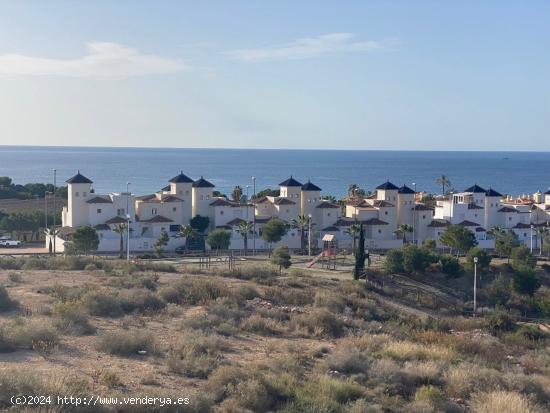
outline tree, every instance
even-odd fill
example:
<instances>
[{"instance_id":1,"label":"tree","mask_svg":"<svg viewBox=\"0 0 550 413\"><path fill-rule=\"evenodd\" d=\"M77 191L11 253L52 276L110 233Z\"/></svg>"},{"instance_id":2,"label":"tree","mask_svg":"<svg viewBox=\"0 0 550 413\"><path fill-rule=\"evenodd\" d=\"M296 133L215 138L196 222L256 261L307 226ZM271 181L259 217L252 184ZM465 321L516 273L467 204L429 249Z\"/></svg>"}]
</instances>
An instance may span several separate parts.
<instances>
[{"instance_id":1,"label":"tree","mask_svg":"<svg viewBox=\"0 0 550 413\"><path fill-rule=\"evenodd\" d=\"M169 237L168 233L164 230L162 230L160 235L159 237L154 244L155 252L159 258L162 257L163 248L169 243Z\"/></svg>"},{"instance_id":2,"label":"tree","mask_svg":"<svg viewBox=\"0 0 550 413\"><path fill-rule=\"evenodd\" d=\"M407 244L406 234L408 233L412 233L413 231L413 227L407 224L401 224L394 232L395 235L402 237L403 244Z\"/></svg>"},{"instance_id":3,"label":"tree","mask_svg":"<svg viewBox=\"0 0 550 413\"><path fill-rule=\"evenodd\" d=\"M50 256L51 255L53 251L53 243L52 239L57 236L60 232L61 228L45 228L44 231L45 236L48 240L49 237L48 248Z\"/></svg>"},{"instance_id":4,"label":"tree","mask_svg":"<svg viewBox=\"0 0 550 413\"><path fill-rule=\"evenodd\" d=\"M280 246L274 250L271 259L271 263L279 267L280 273L282 273L282 269L288 269L291 265L291 258L288 247L284 246Z\"/></svg>"},{"instance_id":5,"label":"tree","mask_svg":"<svg viewBox=\"0 0 550 413\"><path fill-rule=\"evenodd\" d=\"M427 238L422 241L422 247L428 250L435 251L437 245L435 240Z\"/></svg>"},{"instance_id":6,"label":"tree","mask_svg":"<svg viewBox=\"0 0 550 413\"><path fill-rule=\"evenodd\" d=\"M508 258L508 262L511 255L513 249L519 245L518 236L511 230L507 231L499 227L493 227L490 231L495 237L495 250L500 257L504 256Z\"/></svg>"},{"instance_id":7,"label":"tree","mask_svg":"<svg viewBox=\"0 0 550 413\"><path fill-rule=\"evenodd\" d=\"M333 202L333 203L337 202L337 200L335 196L333 195L323 195L322 199L326 201Z\"/></svg>"},{"instance_id":8,"label":"tree","mask_svg":"<svg viewBox=\"0 0 550 413\"><path fill-rule=\"evenodd\" d=\"M462 268L457 258L449 254L444 254L439 257L441 271L445 274L451 276L457 276L462 272Z\"/></svg>"},{"instance_id":9,"label":"tree","mask_svg":"<svg viewBox=\"0 0 550 413\"><path fill-rule=\"evenodd\" d=\"M283 237L287 234L288 230L287 225L281 220L277 218L273 218L266 223L263 227L261 238L265 241L270 244L270 250L273 243L276 243L282 240Z\"/></svg>"},{"instance_id":10,"label":"tree","mask_svg":"<svg viewBox=\"0 0 550 413\"><path fill-rule=\"evenodd\" d=\"M120 238L119 253L119 258L123 259L124 251L124 235L127 231L127 224L123 223L119 223L121 224L117 224L112 230L116 233L119 234Z\"/></svg>"},{"instance_id":11,"label":"tree","mask_svg":"<svg viewBox=\"0 0 550 413\"><path fill-rule=\"evenodd\" d=\"M361 223L359 233L359 240L357 249L354 251L355 255L354 278L355 280L359 279L359 275L360 276L364 269L365 261L366 257L365 252L365 238L364 229Z\"/></svg>"},{"instance_id":12,"label":"tree","mask_svg":"<svg viewBox=\"0 0 550 413\"><path fill-rule=\"evenodd\" d=\"M403 262L403 251L400 249L392 249L387 252L385 263L385 268L386 272L391 274L394 273L404 273Z\"/></svg>"},{"instance_id":13,"label":"tree","mask_svg":"<svg viewBox=\"0 0 550 413\"><path fill-rule=\"evenodd\" d=\"M365 191L362 189L356 184L350 184L348 187L348 197L351 198L360 198L365 196Z\"/></svg>"},{"instance_id":14,"label":"tree","mask_svg":"<svg viewBox=\"0 0 550 413\"><path fill-rule=\"evenodd\" d=\"M473 272L474 270L474 258L478 257L477 269L479 273L484 273L488 272L490 264L492 257L488 254L486 250L478 247L474 247L469 250L466 256L466 261L465 266L468 271Z\"/></svg>"},{"instance_id":15,"label":"tree","mask_svg":"<svg viewBox=\"0 0 550 413\"><path fill-rule=\"evenodd\" d=\"M248 248L248 236L253 233L253 226L254 228L253 222L244 220L240 222L239 223L237 227L237 231L243 238L244 255L247 256Z\"/></svg>"},{"instance_id":16,"label":"tree","mask_svg":"<svg viewBox=\"0 0 550 413\"><path fill-rule=\"evenodd\" d=\"M255 199L261 198L265 196L269 196L276 197L280 196L280 190L278 189L272 190L274 189L266 188L256 193Z\"/></svg>"},{"instance_id":17,"label":"tree","mask_svg":"<svg viewBox=\"0 0 550 413\"><path fill-rule=\"evenodd\" d=\"M535 268L537 260L526 246L522 245L517 247L512 250L512 266L514 269L519 268L523 269L523 267L527 267L533 269Z\"/></svg>"},{"instance_id":18,"label":"tree","mask_svg":"<svg viewBox=\"0 0 550 413\"><path fill-rule=\"evenodd\" d=\"M231 238L231 232L226 230L220 229L216 229L208 233L206 241L210 246L211 248L216 250L218 253L220 249L225 250L229 249Z\"/></svg>"},{"instance_id":19,"label":"tree","mask_svg":"<svg viewBox=\"0 0 550 413\"><path fill-rule=\"evenodd\" d=\"M178 232L176 236L179 237L184 237L185 239L185 249L188 250L189 245L189 241L193 239L196 239L199 235L198 231L190 225L181 225Z\"/></svg>"},{"instance_id":20,"label":"tree","mask_svg":"<svg viewBox=\"0 0 550 413\"><path fill-rule=\"evenodd\" d=\"M291 227L294 228L298 229L300 233L301 249L303 250L306 248L305 243L306 240L305 235L306 231L308 231L310 223L310 219L308 216L302 215L298 215L298 217L294 219L291 220Z\"/></svg>"},{"instance_id":21,"label":"tree","mask_svg":"<svg viewBox=\"0 0 550 413\"><path fill-rule=\"evenodd\" d=\"M521 294L525 294L531 296L541 287L541 283L536 274L533 268L527 265L524 264L515 266L512 278L512 285L515 291Z\"/></svg>"},{"instance_id":22,"label":"tree","mask_svg":"<svg viewBox=\"0 0 550 413\"><path fill-rule=\"evenodd\" d=\"M237 202L241 202L241 201L243 194L243 190L239 185L235 186L231 194L231 197L233 201Z\"/></svg>"},{"instance_id":23,"label":"tree","mask_svg":"<svg viewBox=\"0 0 550 413\"><path fill-rule=\"evenodd\" d=\"M210 221L208 217L204 217L199 215L194 216L190 221L190 226L195 229L198 233L204 233L204 231L208 228Z\"/></svg>"},{"instance_id":24,"label":"tree","mask_svg":"<svg viewBox=\"0 0 550 413\"><path fill-rule=\"evenodd\" d=\"M344 230L344 233L351 236L352 238L352 250L354 254L356 250L356 241L358 236L360 232L361 224L357 223L354 223Z\"/></svg>"},{"instance_id":25,"label":"tree","mask_svg":"<svg viewBox=\"0 0 550 413\"><path fill-rule=\"evenodd\" d=\"M451 182L449 178L445 175L441 175L441 176L437 178L436 183L442 186L442 194L444 195L446 194L445 189L446 187L450 187L451 186Z\"/></svg>"},{"instance_id":26,"label":"tree","mask_svg":"<svg viewBox=\"0 0 550 413\"><path fill-rule=\"evenodd\" d=\"M537 228L536 233L536 234L539 239L539 255L541 255L542 256L544 248L543 247L545 239L549 236L550 236L550 228L547 226L541 226Z\"/></svg>"},{"instance_id":27,"label":"tree","mask_svg":"<svg viewBox=\"0 0 550 413\"><path fill-rule=\"evenodd\" d=\"M453 249L456 250L457 256L462 252L466 252L477 244L474 234L467 228L461 225L450 225L441 235L440 242L444 245L449 247L452 253Z\"/></svg>"},{"instance_id":28,"label":"tree","mask_svg":"<svg viewBox=\"0 0 550 413\"><path fill-rule=\"evenodd\" d=\"M87 255L91 252L96 251L99 245L99 238L97 233L95 229L90 226L83 226L85 227L78 228L73 234L71 238L71 244L75 252L80 253Z\"/></svg>"},{"instance_id":29,"label":"tree","mask_svg":"<svg viewBox=\"0 0 550 413\"><path fill-rule=\"evenodd\" d=\"M430 264L437 261L437 257L427 250L423 248L420 248L415 245L407 245L402 247L403 267L404 272L408 274L419 273L424 273Z\"/></svg>"}]
</instances>

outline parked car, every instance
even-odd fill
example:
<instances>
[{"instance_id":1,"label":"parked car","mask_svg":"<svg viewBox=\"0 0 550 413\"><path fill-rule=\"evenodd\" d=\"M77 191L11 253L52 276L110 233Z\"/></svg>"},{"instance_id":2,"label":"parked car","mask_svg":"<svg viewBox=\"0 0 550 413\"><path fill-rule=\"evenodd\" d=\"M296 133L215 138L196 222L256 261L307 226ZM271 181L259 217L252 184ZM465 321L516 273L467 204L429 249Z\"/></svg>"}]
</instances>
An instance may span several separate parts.
<instances>
[{"instance_id":1,"label":"parked car","mask_svg":"<svg viewBox=\"0 0 550 413\"><path fill-rule=\"evenodd\" d=\"M8 248L13 247L17 247L21 246L21 242L18 240L7 239L4 239L0 240L0 247Z\"/></svg>"}]
</instances>

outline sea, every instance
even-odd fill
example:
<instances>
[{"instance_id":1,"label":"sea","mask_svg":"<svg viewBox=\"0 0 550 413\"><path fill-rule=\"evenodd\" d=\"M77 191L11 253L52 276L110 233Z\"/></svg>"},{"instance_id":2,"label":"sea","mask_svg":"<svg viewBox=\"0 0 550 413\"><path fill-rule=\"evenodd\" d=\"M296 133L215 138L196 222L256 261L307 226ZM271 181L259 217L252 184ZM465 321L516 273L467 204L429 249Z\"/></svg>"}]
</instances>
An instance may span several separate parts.
<instances>
[{"instance_id":1,"label":"sea","mask_svg":"<svg viewBox=\"0 0 550 413\"><path fill-rule=\"evenodd\" d=\"M130 190L137 195L152 193L168 184L168 180L181 172L194 179L203 177L213 183L220 192L229 194L237 184L252 196L254 176L256 179L256 191L277 187L278 183L292 176L304 183L310 180L323 189L323 194L339 197L346 195L349 184L356 184L368 191L388 180L399 186L404 184L431 193L441 193L441 188L436 181L439 176L446 174L455 190L460 191L476 183L486 188L490 187L504 194L519 195L549 190L550 184L550 152L498 152L334 150L210 149L159 148L75 147L0 146L0 176L10 176L15 183L53 182L55 168L58 186L79 171L93 181L96 193L121 192L126 190L126 183L130 182Z\"/></svg>"}]
</instances>

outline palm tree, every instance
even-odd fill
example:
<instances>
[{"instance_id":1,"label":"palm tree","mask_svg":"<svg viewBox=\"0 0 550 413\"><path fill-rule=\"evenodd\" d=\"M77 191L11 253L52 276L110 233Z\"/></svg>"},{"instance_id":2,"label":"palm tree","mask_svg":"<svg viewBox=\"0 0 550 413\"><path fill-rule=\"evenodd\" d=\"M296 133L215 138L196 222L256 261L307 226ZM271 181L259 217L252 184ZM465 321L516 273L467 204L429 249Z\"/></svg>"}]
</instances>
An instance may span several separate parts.
<instances>
[{"instance_id":1,"label":"palm tree","mask_svg":"<svg viewBox=\"0 0 550 413\"><path fill-rule=\"evenodd\" d=\"M496 225L492 227L487 231L487 234L494 236L496 238L501 235L504 235L506 231L503 227Z\"/></svg>"},{"instance_id":2,"label":"palm tree","mask_svg":"<svg viewBox=\"0 0 550 413\"><path fill-rule=\"evenodd\" d=\"M238 224L237 228L237 232L239 232L243 238L244 254L246 256L247 256L248 246L248 235L253 233L253 222L245 220L243 220Z\"/></svg>"},{"instance_id":3,"label":"palm tree","mask_svg":"<svg viewBox=\"0 0 550 413\"><path fill-rule=\"evenodd\" d=\"M291 221L291 227L294 228L298 229L300 231L301 243L301 250L305 249L305 234L306 230L308 230L310 223L310 218L304 215L299 215L299 216Z\"/></svg>"},{"instance_id":4,"label":"palm tree","mask_svg":"<svg viewBox=\"0 0 550 413\"><path fill-rule=\"evenodd\" d=\"M177 237L184 237L185 239L185 247L186 251L188 249L189 241L198 237L199 235L198 231L190 225L181 225L179 230L177 234Z\"/></svg>"},{"instance_id":5,"label":"palm tree","mask_svg":"<svg viewBox=\"0 0 550 413\"><path fill-rule=\"evenodd\" d=\"M123 223L120 223L115 226L112 230L116 233L120 235L120 237L119 258L122 259L124 255L124 234L126 233L127 229L127 224Z\"/></svg>"},{"instance_id":6,"label":"palm tree","mask_svg":"<svg viewBox=\"0 0 550 413\"><path fill-rule=\"evenodd\" d=\"M333 195L325 195L321 198L324 200L331 202L337 202L337 200L335 196Z\"/></svg>"},{"instance_id":7,"label":"palm tree","mask_svg":"<svg viewBox=\"0 0 550 413\"><path fill-rule=\"evenodd\" d=\"M243 195L243 191L241 187L237 185L234 188L231 195L233 201L238 202L242 201L241 200Z\"/></svg>"},{"instance_id":8,"label":"palm tree","mask_svg":"<svg viewBox=\"0 0 550 413\"><path fill-rule=\"evenodd\" d=\"M409 233L413 232L413 227L407 224L401 224L393 233L399 236L402 236L403 242L404 244L407 243L406 234Z\"/></svg>"},{"instance_id":9,"label":"palm tree","mask_svg":"<svg viewBox=\"0 0 550 413\"><path fill-rule=\"evenodd\" d=\"M541 226L537 228L536 233L540 240L539 248L540 250L539 255L541 255L542 257L543 251L543 247L544 239L550 236L550 230L548 226Z\"/></svg>"},{"instance_id":10,"label":"palm tree","mask_svg":"<svg viewBox=\"0 0 550 413\"><path fill-rule=\"evenodd\" d=\"M51 254L53 249L52 240L52 238L57 236L60 232L60 228L47 228L43 230L46 237L49 237L49 247L48 245L49 253Z\"/></svg>"},{"instance_id":11,"label":"palm tree","mask_svg":"<svg viewBox=\"0 0 550 413\"><path fill-rule=\"evenodd\" d=\"M437 178L436 183L442 186L442 194L445 195L445 188L451 186L451 182L449 178L445 175L441 175L441 176Z\"/></svg>"},{"instance_id":12,"label":"palm tree","mask_svg":"<svg viewBox=\"0 0 550 413\"><path fill-rule=\"evenodd\" d=\"M352 249L355 254L356 246L356 240L361 230L361 224L357 223L353 223L349 228L347 228L344 232L352 237Z\"/></svg>"}]
</instances>

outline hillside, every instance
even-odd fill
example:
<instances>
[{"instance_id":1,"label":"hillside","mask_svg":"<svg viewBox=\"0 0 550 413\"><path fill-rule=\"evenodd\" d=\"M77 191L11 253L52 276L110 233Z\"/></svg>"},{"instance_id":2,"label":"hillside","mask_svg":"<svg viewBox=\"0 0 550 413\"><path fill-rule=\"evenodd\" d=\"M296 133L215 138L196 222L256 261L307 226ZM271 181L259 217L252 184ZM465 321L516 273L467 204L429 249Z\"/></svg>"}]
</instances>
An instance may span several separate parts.
<instances>
[{"instance_id":1,"label":"hillside","mask_svg":"<svg viewBox=\"0 0 550 413\"><path fill-rule=\"evenodd\" d=\"M548 336L533 327L515 324L502 315L484 318L469 318L398 293L390 288L376 288L363 281L352 281L343 273L315 270L292 269L281 275L266 262L241 262L232 273L223 267L201 270L195 265L155 263L128 264L114 260L71 257L47 260L1 258L0 283L6 286L0 292L0 407L8 408L13 394L189 397L189 406L123 406L63 407L60 411L309 412L541 412L550 410L550 361ZM448 300L451 295L442 284L434 283L433 293ZM403 281L417 287L426 284L410 278Z\"/></svg>"}]
</instances>

